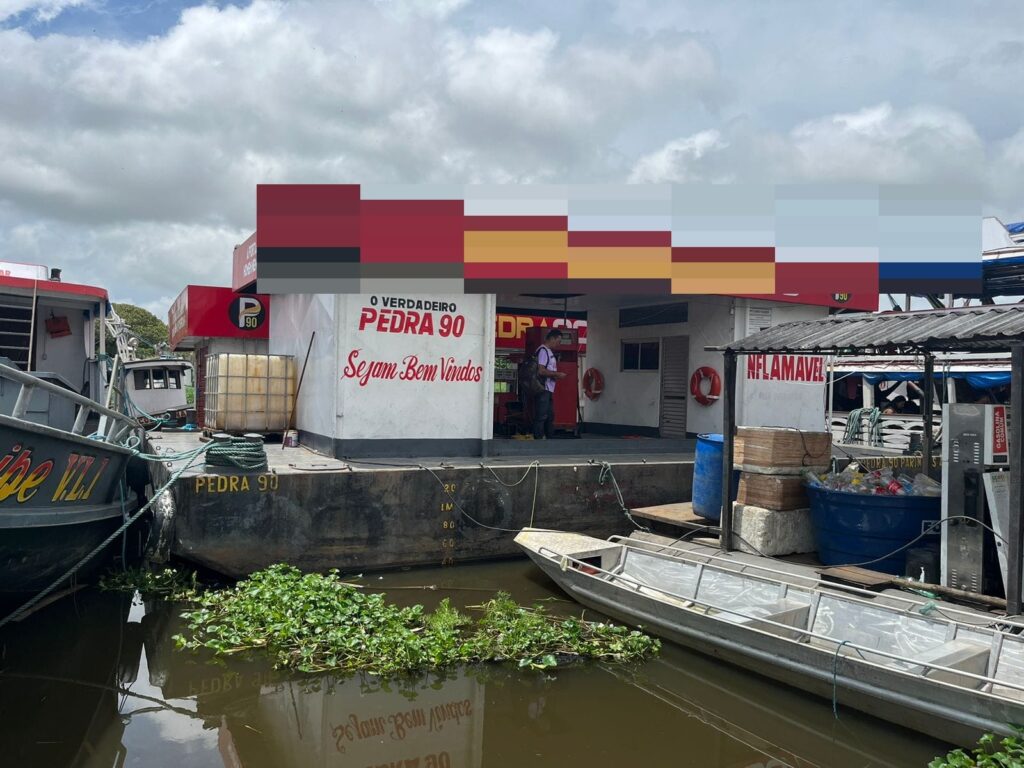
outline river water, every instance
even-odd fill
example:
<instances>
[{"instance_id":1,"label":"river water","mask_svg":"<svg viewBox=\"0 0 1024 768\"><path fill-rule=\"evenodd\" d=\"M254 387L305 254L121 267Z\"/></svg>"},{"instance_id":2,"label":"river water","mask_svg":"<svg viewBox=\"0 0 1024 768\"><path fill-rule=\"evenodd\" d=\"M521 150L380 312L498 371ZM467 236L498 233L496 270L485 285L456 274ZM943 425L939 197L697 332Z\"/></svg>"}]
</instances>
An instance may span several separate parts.
<instances>
[{"instance_id":1,"label":"river water","mask_svg":"<svg viewBox=\"0 0 1024 768\"><path fill-rule=\"evenodd\" d=\"M588 768L666 766L718 768L922 766L949 747L841 707L837 720L829 703L666 643L656 659L629 668L592 664L544 673L491 665L385 683L368 676L343 678L276 672L260 658L219 662L176 649L171 637L182 628L177 606L84 589L2 631L0 641L0 761L1 765L178 768L206 767L485 768L584 765ZM461 607L479 603L500 588L523 602L565 596L527 561L408 571L366 577L365 583L385 590L395 602L433 605L446 595ZM579 605L557 601L553 610L579 612ZM409 589L434 584L437 590Z\"/></svg>"}]
</instances>

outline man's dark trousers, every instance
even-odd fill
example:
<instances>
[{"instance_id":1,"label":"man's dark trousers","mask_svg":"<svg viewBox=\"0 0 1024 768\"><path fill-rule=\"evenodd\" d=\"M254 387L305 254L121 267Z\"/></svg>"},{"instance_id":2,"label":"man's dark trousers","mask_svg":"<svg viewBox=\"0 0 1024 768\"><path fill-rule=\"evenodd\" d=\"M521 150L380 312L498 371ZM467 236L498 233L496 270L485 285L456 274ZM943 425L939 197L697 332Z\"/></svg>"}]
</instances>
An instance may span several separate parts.
<instances>
[{"instance_id":1,"label":"man's dark trousers","mask_svg":"<svg viewBox=\"0 0 1024 768\"><path fill-rule=\"evenodd\" d=\"M540 439L544 437L551 438L553 435L553 410L552 393L545 390L535 395L534 408L534 412L533 435L534 439Z\"/></svg>"}]
</instances>

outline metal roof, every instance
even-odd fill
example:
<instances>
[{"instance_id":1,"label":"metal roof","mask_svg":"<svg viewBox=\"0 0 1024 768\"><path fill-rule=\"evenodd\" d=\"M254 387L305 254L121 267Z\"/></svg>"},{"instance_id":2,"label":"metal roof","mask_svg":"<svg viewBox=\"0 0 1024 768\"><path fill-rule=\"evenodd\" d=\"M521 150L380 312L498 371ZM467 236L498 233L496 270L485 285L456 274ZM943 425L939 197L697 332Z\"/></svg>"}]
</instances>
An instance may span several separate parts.
<instances>
[{"instance_id":1,"label":"metal roof","mask_svg":"<svg viewBox=\"0 0 1024 768\"><path fill-rule=\"evenodd\" d=\"M1006 350L1014 343L1024 343L1024 305L988 305L976 307L892 313L863 313L834 315L824 319L790 322L768 329L721 347L707 348L719 351L731 351L743 354L758 353L853 354L912 354L920 352Z\"/></svg>"}]
</instances>

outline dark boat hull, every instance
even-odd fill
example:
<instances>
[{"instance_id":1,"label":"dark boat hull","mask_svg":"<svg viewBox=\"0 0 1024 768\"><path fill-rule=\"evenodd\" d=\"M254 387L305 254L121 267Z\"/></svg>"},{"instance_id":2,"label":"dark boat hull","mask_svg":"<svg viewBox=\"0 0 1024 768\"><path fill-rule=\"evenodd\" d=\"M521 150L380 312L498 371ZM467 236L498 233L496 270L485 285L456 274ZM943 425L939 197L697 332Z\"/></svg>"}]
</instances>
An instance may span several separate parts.
<instances>
[{"instance_id":1,"label":"dark boat hull","mask_svg":"<svg viewBox=\"0 0 1024 768\"><path fill-rule=\"evenodd\" d=\"M36 592L48 586L92 551L122 524L125 510L130 511L128 489L122 483L131 452L125 448L0 415L0 597L5 598ZM121 549L114 541L73 576L77 582L87 581Z\"/></svg>"},{"instance_id":2,"label":"dark boat hull","mask_svg":"<svg viewBox=\"0 0 1024 768\"><path fill-rule=\"evenodd\" d=\"M40 591L49 585L82 559L122 524L120 502L103 509L104 516L89 521L42 527L9 528L0 530L0 572L4 575L0 587L0 599L17 597ZM121 552L115 541L78 571L68 584L90 582L109 563L112 556Z\"/></svg>"}]
</instances>

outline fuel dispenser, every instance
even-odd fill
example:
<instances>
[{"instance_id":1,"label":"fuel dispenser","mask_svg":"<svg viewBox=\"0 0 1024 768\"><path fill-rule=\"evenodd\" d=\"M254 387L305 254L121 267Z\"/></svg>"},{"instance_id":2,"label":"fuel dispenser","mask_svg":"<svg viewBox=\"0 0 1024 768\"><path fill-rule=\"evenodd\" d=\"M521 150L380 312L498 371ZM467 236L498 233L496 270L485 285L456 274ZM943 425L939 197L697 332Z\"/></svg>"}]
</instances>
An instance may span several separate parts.
<instances>
[{"instance_id":1,"label":"fuel dispenser","mask_svg":"<svg viewBox=\"0 0 1024 768\"><path fill-rule=\"evenodd\" d=\"M554 430L568 431L578 436L579 426L579 341L577 329L561 328L561 340L553 349L559 371L565 373L565 377L557 382L553 399L554 423ZM533 327L526 330L526 355L533 355L544 342L545 336L551 329L547 327ZM526 413L531 424L533 417L533 402L526 404Z\"/></svg>"},{"instance_id":2,"label":"fuel dispenser","mask_svg":"<svg viewBox=\"0 0 1024 768\"><path fill-rule=\"evenodd\" d=\"M941 564L943 585L982 594L1001 595L1004 588L999 559L1005 558L1005 549L988 528L1000 529L997 511L989 501L991 494L986 494L986 485L991 486L991 478L986 483L986 475L1009 467L1009 409L1006 405L945 404L943 408L942 503L942 527Z\"/></svg>"}]
</instances>

